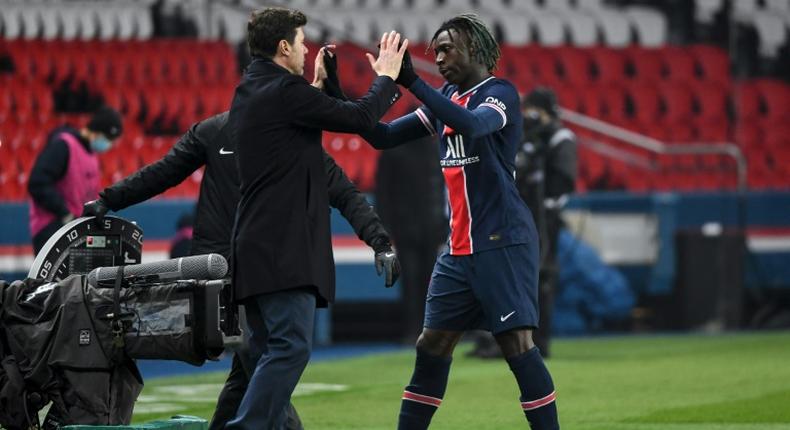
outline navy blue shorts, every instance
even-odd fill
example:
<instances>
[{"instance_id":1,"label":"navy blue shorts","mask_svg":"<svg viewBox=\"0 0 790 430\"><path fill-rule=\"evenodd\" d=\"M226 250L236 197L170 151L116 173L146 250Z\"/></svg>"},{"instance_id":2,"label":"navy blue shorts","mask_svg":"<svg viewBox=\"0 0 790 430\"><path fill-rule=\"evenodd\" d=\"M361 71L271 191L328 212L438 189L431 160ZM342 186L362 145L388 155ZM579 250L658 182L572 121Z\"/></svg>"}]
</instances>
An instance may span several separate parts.
<instances>
[{"instance_id":1,"label":"navy blue shorts","mask_svg":"<svg viewBox=\"0 0 790 430\"><path fill-rule=\"evenodd\" d=\"M424 327L432 329L458 331L481 329L497 334L516 328L537 328L539 318L538 301L538 247L525 244L520 244L475 253L471 255L453 256L446 252L440 255L435 264L427 295Z\"/></svg>"}]
</instances>

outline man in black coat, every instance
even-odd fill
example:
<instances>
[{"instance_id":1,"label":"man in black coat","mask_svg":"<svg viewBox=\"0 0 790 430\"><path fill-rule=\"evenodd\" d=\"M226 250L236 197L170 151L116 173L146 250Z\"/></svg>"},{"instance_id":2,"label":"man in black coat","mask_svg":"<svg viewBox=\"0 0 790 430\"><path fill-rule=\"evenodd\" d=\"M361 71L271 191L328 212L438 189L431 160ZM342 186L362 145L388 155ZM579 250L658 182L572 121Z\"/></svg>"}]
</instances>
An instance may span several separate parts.
<instances>
[{"instance_id":1,"label":"man in black coat","mask_svg":"<svg viewBox=\"0 0 790 430\"><path fill-rule=\"evenodd\" d=\"M337 100L326 95L302 78L306 51L303 28L307 19L301 12L279 8L267 8L253 12L248 25L248 43L253 59L236 91L229 115L229 129L236 148L241 194L233 237L231 265L235 296L245 307L251 333L250 346L260 357L236 418L227 424L226 429L281 429L292 393L309 359L312 347L313 325L316 305L323 306L334 299L334 268L329 227L329 209L321 147L321 130L355 133L371 130L400 95L394 80L398 76L407 41L399 48L400 35L394 32L383 35L378 59L368 54L371 66L378 76L366 95L354 102Z\"/></svg>"},{"instance_id":2,"label":"man in black coat","mask_svg":"<svg viewBox=\"0 0 790 430\"><path fill-rule=\"evenodd\" d=\"M184 181L201 167L206 166L201 184L190 254L218 253L230 259L230 240L235 211L240 196L233 147L228 137L227 128L227 111L194 124L163 158L145 167L100 192L100 199L86 204L82 216L102 216L110 210L118 211L151 198ZM375 251L377 262L391 278L398 278L397 260L385 258L392 250L389 236L377 214L366 198L348 178L330 155L324 152L323 156L330 204L346 218L358 236ZM234 353L231 371L220 395L210 429L221 429L235 415L253 369L247 360ZM297 412L290 406L286 423L287 430L302 429Z\"/></svg>"}]
</instances>

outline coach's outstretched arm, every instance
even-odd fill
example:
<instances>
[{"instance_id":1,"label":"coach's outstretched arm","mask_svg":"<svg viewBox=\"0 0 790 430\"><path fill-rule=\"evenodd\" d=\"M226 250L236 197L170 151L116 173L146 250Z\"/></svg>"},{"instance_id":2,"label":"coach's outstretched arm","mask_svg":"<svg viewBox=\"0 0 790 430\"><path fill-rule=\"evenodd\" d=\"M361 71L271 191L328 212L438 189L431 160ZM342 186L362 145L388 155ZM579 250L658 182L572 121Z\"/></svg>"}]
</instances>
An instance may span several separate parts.
<instances>
[{"instance_id":1,"label":"coach's outstretched arm","mask_svg":"<svg viewBox=\"0 0 790 430\"><path fill-rule=\"evenodd\" d=\"M181 183L199 168L206 164L206 148L208 144L216 136L206 135L208 131L216 133L217 127L211 126L210 122L220 122L224 120L219 115L193 125L187 133L183 135L164 157L144 167L100 192L100 199L86 203L82 215L103 216L101 205L110 210L117 211L152 198Z\"/></svg>"}]
</instances>

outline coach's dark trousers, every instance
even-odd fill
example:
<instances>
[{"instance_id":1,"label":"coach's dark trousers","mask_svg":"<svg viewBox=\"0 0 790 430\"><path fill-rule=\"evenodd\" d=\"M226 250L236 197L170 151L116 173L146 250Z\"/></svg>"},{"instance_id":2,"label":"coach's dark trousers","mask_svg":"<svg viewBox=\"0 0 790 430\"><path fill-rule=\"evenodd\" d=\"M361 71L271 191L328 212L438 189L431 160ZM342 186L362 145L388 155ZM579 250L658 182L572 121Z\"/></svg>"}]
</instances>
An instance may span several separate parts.
<instances>
[{"instance_id":1,"label":"coach's dark trousers","mask_svg":"<svg viewBox=\"0 0 790 430\"><path fill-rule=\"evenodd\" d=\"M219 396L214 414L207 430L223 430L228 422L236 416L243 397L248 387L250 378L255 369L257 357L253 358L245 342L244 346L237 348L233 354L231 370ZM303 426L297 412L292 403L287 406L286 415L285 430L304 430ZM246 328L246 316L244 322Z\"/></svg>"},{"instance_id":2,"label":"coach's dark trousers","mask_svg":"<svg viewBox=\"0 0 790 430\"><path fill-rule=\"evenodd\" d=\"M311 355L316 298L312 289L295 289L257 296L244 304L250 331L250 352L259 358L235 419L225 427L230 430L284 430L286 418L286 410L290 402L290 397Z\"/></svg>"}]
</instances>

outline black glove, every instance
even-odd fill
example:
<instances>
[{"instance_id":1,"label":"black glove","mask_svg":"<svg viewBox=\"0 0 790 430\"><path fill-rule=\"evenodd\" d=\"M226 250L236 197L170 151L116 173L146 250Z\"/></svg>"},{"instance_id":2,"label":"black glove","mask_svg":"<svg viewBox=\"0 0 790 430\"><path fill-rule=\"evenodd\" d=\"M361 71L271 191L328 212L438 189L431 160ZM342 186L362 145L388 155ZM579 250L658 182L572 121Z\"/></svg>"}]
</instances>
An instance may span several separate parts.
<instances>
[{"instance_id":1,"label":"black glove","mask_svg":"<svg viewBox=\"0 0 790 430\"><path fill-rule=\"evenodd\" d=\"M104 215L109 211L109 209L104 201L100 198L95 200L90 201L84 204L83 209L82 216L94 216L97 224L101 225L103 220Z\"/></svg>"},{"instance_id":2,"label":"black glove","mask_svg":"<svg viewBox=\"0 0 790 430\"><path fill-rule=\"evenodd\" d=\"M398 77L395 82L404 87L408 88L416 81L419 76L417 74L414 70L408 49L404 54L401 66Z\"/></svg>"},{"instance_id":3,"label":"black glove","mask_svg":"<svg viewBox=\"0 0 790 430\"><path fill-rule=\"evenodd\" d=\"M323 60L327 75L327 78L323 81L325 93L329 96L343 100L348 100L347 96L345 95L340 86L339 77L337 71L337 54L330 55L329 51L325 48L323 55Z\"/></svg>"},{"instance_id":4,"label":"black glove","mask_svg":"<svg viewBox=\"0 0 790 430\"><path fill-rule=\"evenodd\" d=\"M375 265L377 273L380 277L384 272L385 280L385 287L392 287L398 279L400 271L400 264L396 254L389 246L388 248L375 253Z\"/></svg>"}]
</instances>

